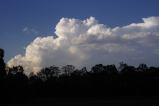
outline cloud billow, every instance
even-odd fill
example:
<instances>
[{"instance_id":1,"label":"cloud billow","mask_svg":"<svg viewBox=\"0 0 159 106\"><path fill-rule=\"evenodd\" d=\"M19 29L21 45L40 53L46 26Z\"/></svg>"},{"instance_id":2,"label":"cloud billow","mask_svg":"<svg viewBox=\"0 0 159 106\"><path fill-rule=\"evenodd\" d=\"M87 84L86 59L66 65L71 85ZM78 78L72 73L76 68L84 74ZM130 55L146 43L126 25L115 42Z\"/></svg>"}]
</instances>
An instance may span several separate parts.
<instances>
[{"instance_id":1,"label":"cloud billow","mask_svg":"<svg viewBox=\"0 0 159 106\"><path fill-rule=\"evenodd\" d=\"M32 71L35 72L39 71L42 67L46 67L52 65L57 65L61 66L62 65L71 64L77 66L90 66L98 63L109 64L113 63L117 63L123 60L133 64L136 63L140 63L142 62L156 64L159 60L156 59L159 55L159 17L154 17L142 18L143 22L139 23L133 23L129 25L121 27L116 27L112 28L106 25L99 23L94 17L90 17L89 19L83 20L64 18L61 19L56 26L55 31L55 36L38 37L33 41L26 47L26 51L24 55L18 55L13 58L8 62L8 66L13 67L11 66L21 65L24 67L26 75Z\"/></svg>"}]
</instances>

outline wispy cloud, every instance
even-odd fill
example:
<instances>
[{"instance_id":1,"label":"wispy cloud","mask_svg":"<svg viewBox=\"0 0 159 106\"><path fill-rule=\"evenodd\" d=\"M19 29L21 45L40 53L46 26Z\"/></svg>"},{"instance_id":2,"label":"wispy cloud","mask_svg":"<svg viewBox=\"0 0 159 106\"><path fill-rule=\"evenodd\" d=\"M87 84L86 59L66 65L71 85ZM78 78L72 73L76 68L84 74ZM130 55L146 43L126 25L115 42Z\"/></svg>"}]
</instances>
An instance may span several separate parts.
<instances>
[{"instance_id":1,"label":"wispy cloud","mask_svg":"<svg viewBox=\"0 0 159 106\"><path fill-rule=\"evenodd\" d=\"M36 30L37 29L26 27L25 26L22 30L22 32L29 34L35 34L35 35L40 33Z\"/></svg>"}]
</instances>

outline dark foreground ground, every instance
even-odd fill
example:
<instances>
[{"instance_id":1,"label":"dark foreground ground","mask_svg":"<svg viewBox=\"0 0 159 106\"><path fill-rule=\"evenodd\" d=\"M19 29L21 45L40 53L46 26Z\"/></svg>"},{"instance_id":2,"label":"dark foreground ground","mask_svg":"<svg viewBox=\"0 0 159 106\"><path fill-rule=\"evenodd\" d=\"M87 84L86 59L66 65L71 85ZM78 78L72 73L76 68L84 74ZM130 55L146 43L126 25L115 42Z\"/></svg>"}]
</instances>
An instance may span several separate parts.
<instances>
[{"instance_id":1,"label":"dark foreground ground","mask_svg":"<svg viewBox=\"0 0 159 106\"><path fill-rule=\"evenodd\" d=\"M119 97L107 98L103 98L97 97L99 98L93 97L85 97L81 98L80 96L80 98L74 97L76 98L70 97L68 98L64 97L66 98L61 98L57 97L59 98L36 98L33 100L29 100L29 99L24 102L19 103L17 102L13 103L15 102L9 103L9 104L24 104L28 105L32 104L35 105L33 104L44 105L50 105L50 104L54 106L59 105L64 105L77 106L77 105L81 106L85 105L89 106L93 105L97 105L101 106L99 105L112 106L120 106L118 105L125 106L159 106L159 97ZM2 103L4 104L8 104L8 103Z\"/></svg>"}]
</instances>

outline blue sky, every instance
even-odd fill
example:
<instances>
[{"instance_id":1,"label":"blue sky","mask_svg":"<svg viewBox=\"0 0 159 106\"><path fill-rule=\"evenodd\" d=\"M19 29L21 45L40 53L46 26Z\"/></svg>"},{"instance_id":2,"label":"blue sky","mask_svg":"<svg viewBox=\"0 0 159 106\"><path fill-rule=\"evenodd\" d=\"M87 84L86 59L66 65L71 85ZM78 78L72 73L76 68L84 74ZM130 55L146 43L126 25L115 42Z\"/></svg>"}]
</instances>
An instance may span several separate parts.
<instances>
[{"instance_id":1,"label":"blue sky","mask_svg":"<svg viewBox=\"0 0 159 106\"><path fill-rule=\"evenodd\" d=\"M157 0L0 0L0 47L5 49L6 53L5 61L6 60L7 61L12 57L18 54L23 53L24 53L24 47L25 47L38 36L53 35L54 35L54 30L55 26L59 21L62 17L84 19L88 17L93 16L100 21L100 23L106 24L113 27L114 26L121 26L129 24L133 22L141 22L141 18L145 17L154 16L159 16L159 5L158 7L159 1ZM29 32L24 30L29 29Z\"/></svg>"}]
</instances>

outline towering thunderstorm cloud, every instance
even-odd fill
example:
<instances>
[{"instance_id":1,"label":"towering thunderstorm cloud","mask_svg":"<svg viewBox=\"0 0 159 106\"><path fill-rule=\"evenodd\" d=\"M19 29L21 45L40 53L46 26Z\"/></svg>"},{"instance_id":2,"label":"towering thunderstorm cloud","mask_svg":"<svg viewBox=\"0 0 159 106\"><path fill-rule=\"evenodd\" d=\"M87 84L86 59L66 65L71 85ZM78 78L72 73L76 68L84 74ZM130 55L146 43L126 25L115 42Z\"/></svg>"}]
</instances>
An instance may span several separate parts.
<instances>
[{"instance_id":1,"label":"towering thunderstorm cloud","mask_svg":"<svg viewBox=\"0 0 159 106\"><path fill-rule=\"evenodd\" d=\"M26 51L24 55L18 55L13 58L8 62L8 66L12 67L13 66L21 65L24 67L26 75L32 71L35 72L39 71L43 67L54 65L62 65L71 64L77 66L90 66L99 63L108 64L117 63L121 61L125 61L133 64L137 63L150 63L156 65L159 60L158 58L159 54L159 17L155 17L143 18L143 22L139 23L133 23L129 25L121 27L117 27L111 28L106 25L99 23L94 17L90 17L89 19L83 20L64 18L61 19L56 26L55 31L55 36L38 37L32 42L27 46Z\"/></svg>"}]
</instances>

